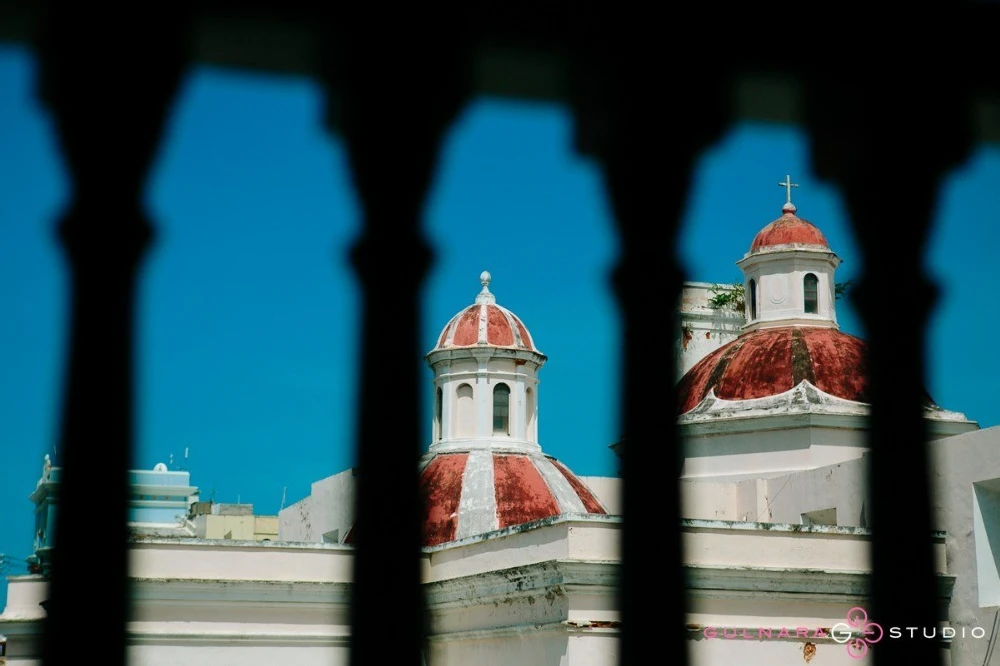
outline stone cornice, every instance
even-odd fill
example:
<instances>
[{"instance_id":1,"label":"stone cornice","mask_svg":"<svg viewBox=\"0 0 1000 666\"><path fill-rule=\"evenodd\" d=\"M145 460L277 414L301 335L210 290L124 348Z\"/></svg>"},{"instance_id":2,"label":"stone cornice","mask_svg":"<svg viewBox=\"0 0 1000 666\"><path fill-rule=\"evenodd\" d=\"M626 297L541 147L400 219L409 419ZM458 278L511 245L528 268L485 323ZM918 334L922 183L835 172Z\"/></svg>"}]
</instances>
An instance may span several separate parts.
<instances>
[{"instance_id":1,"label":"stone cornice","mask_svg":"<svg viewBox=\"0 0 1000 666\"><path fill-rule=\"evenodd\" d=\"M423 553L434 553L489 540L500 537L527 532L542 527L566 523L574 523L616 526L622 522L621 517L607 514L561 514L556 516L549 517L496 530L433 546L423 547Z\"/></svg>"},{"instance_id":2,"label":"stone cornice","mask_svg":"<svg viewBox=\"0 0 1000 666\"><path fill-rule=\"evenodd\" d=\"M810 263L822 262L828 264L831 268L835 269L840 265L841 261L837 254L828 248L823 248L801 244L785 244L771 246L755 252L745 254L743 258L734 263L746 272L762 262L774 263L804 261Z\"/></svg>"},{"instance_id":3,"label":"stone cornice","mask_svg":"<svg viewBox=\"0 0 1000 666\"><path fill-rule=\"evenodd\" d=\"M692 409L678 417L678 425L684 435L707 435L719 433L731 434L804 427L820 427L859 430L867 429L871 405L837 397L823 391L804 379L799 384L785 392L771 396L741 400L728 400L717 397L711 388L705 398ZM924 409L925 419L934 434L951 435L979 427L962 414L938 408Z\"/></svg>"},{"instance_id":4,"label":"stone cornice","mask_svg":"<svg viewBox=\"0 0 1000 666\"><path fill-rule=\"evenodd\" d=\"M615 594L620 572L620 562L610 561L553 560L496 571L484 572L426 584L425 589L429 607L433 610L479 606L497 601L551 594L572 593L586 588L590 594L598 587L602 593Z\"/></svg>"},{"instance_id":5,"label":"stone cornice","mask_svg":"<svg viewBox=\"0 0 1000 666\"><path fill-rule=\"evenodd\" d=\"M822 601L850 603L866 600L870 594L871 574L861 571L818 569L787 569L783 568L706 566L688 565L684 567L690 596L709 599L748 598L765 598L769 600ZM937 574L938 598L947 600L951 598L956 579L952 574Z\"/></svg>"},{"instance_id":6,"label":"stone cornice","mask_svg":"<svg viewBox=\"0 0 1000 666\"><path fill-rule=\"evenodd\" d=\"M187 579L131 578L131 597L138 603L175 602L179 601L196 603L202 606L210 605L257 604L300 604L332 606L349 606L351 584L347 582L278 581L263 580L251 581L236 581L224 579Z\"/></svg>"},{"instance_id":7,"label":"stone cornice","mask_svg":"<svg viewBox=\"0 0 1000 666\"><path fill-rule=\"evenodd\" d=\"M332 624L330 633L252 633L192 631L174 632L128 631L128 640L130 645L176 645L209 644L246 647L261 646L287 646L348 647L350 636L346 629L342 632L336 632Z\"/></svg>"},{"instance_id":8,"label":"stone cornice","mask_svg":"<svg viewBox=\"0 0 1000 666\"><path fill-rule=\"evenodd\" d=\"M547 359L545 355L539 352L529 350L500 347L489 345L451 348L430 351L425 356L426 362L432 367L444 362L474 359L478 360L495 359L507 359L524 361L532 364L536 369L541 367Z\"/></svg>"}]
</instances>

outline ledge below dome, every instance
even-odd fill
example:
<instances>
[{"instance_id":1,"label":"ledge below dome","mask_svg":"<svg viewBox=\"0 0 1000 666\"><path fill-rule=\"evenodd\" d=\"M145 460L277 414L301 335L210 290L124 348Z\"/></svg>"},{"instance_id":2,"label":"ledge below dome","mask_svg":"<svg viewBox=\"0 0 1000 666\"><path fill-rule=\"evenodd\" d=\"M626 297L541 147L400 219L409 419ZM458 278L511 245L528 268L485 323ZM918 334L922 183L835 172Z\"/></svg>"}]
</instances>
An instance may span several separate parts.
<instances>
[{"instance_id":1,"label":"ledge below dome","mask_svg":"<svg viewBox=\"0 0 1000 666\"><path fill-rule=\"evenodd\" d=\"M693 409L677 418L684 449L682 478L713 478L731 480L768 477L842 463L862 457L869 449L867 437L870 405L844 399L825 393L805 380L792 389L774 396L742 400L722 400L711 392ZM929 406L925 411L929 439L934 440L978 429L978 425L961 414Z\"/></svg>"},{"instance_id":2,"label":"ledge below dome","mask_svg":"<svg viewBox=\"0 0 1000 666\"><path fill-rule=\"evenodd\" d=\"M841 398L822 391L807 380L802 380L799 384L787 391L771 396L738 400L728 400L717 397L713 389L709 390L708 395L692 409L677 418L680 426L702 422L717 422L722 419L757 419L788 415L810 414L815 415L861 417L866 420L870 413L870 404ZM963 413L946 410L934 405L927 405L924 411L928 422L956 424L958 431L939 434L943 436L978 429L978 425L968 419Z\"/></svg>"},{"instance_id":3,"label":"ledge below dome","mask_svg":"<svg viewBox=\"0 0 1000 666\"><path fill-rule=\"evenodd\" d=\"M486 450L499 453L542 453L541 446L535 442L507 437L498 437L491 439L476 438L456 438L436 441L429 446L428 455L432 454L458 452L467 452L475 450Z\"/></svg>"},{"instance_id":4,"label":"ledge below dome","mask_svg":"<svg viewBox=\"0 0 1000 666\"><path fill-rule=\"evenodd\" d=\"M805 315L801 315L767 319L756 319L744 325L741 330L742 334L762 330L792 327L803 327L824 328L836 330L840 330L839 324L825 315Z\"/></svg>"}]
</instances>

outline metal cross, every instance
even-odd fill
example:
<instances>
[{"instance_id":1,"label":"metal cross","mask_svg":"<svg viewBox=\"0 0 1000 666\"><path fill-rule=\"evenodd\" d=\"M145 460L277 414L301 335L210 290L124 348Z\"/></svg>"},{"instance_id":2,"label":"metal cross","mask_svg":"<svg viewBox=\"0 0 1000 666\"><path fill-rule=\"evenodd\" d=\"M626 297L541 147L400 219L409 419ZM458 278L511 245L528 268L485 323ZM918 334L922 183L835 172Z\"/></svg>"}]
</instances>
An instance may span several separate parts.
<instances>
[{"instance_id":1,"label":"metal cross","mask_svg":"<svg viewBox=\"0 0 1000 666\"><path fill-rule=\"evenodd\" d=\"M779 182L779 186L785 187L786 191L787 200L786 201L787 204L791 204L791 187L798 187L799 185L791 182L790 175L786 175L785 181Z\"/></svg>"}]
</instances>

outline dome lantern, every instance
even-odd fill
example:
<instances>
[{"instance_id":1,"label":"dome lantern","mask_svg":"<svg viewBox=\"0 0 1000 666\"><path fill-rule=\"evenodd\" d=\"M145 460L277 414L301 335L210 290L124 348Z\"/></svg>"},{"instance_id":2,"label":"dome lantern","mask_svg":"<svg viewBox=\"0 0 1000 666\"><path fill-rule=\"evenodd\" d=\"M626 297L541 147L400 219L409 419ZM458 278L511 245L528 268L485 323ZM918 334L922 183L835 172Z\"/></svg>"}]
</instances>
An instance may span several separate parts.
<instances>
[{"instance_id":1,"label":"dome lantern","mask_svg":"<svg viewBox=\"0 0 1000 666\"><path fill-rule=\"evenodd\" d=\"M841 261L831 249L825 237L815 225L797 216L797 208L791 201L791 187L799 187L787 175L785 181L777 183L786 189L786 201L782 208L782 215L761 229L754 238L749 250L737 264L744 274L746 331L788 326L812 326L838 329L835 307L836 294L834 274Z\"/></svg>"},{"instance_id":2,"label":"dome lantern","mask_svg":"<svg viewBox=\"0 0 1000 666\"><path fill-rule=\"evenodd\" d=\"M491 275L484 270L480 276L481 289L474 302L451 318L438 337L437 344L425 357L434 372L435 412L430 450L436 452L477 448L512 451L539 451L537 432L537 372L547 359L535 346L528 329L514 313L497 304L495 295L490 291Z\"/></svg>"},{"instance_id":3,"label":"dome lantern","mask_svg":"<svg viewBox=\"0 0 1000 666\"><path fill-rule=\"evenodd\" d=\"M538 441L538 371L547 359L535 346L528 329L516 315L498 304L490 288L492 276L484 270L480 276L481 289L473 303L451 318L438 337L436 345L425 357L434 374L434 414L429 452L421 461L420 487L424 499L423 514L424 546L433 546L566 514L605 514L605 510L590 489L563 464L543 452Z\"/></svg>"}]
</instances>

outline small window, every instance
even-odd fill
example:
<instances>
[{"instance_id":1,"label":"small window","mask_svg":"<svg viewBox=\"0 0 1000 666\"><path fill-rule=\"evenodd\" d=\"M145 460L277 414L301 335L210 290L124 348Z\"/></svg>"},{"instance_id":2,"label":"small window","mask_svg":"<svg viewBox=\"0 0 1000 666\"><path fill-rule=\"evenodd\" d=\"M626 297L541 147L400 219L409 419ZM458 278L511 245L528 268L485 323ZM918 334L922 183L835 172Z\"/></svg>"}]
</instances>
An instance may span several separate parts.
<instances>
[{"instance_id":1,"label":"small window","mask_svg":"<svg viewBox=\"0 0 1000 666\"><path fill-rule=\"evenodd\" d=\"M750 316L751 322L757 318L757 286L755 280L751 279L748 285L750 309Z\"/></svg>"},{"instance_id":2,"label":"small window","mask_svg":"<svg viewBox=\"0 0 1000 666\"><path fill-rule=\"evenodd\" d=\"M455 432L458 437L472 437L475 432L475 408L473 400L473 388L468 384L462 384L457 388L456 413L454 417L456 420Z\"/></svg>"},{"instance_id":3,"label":"small window","mask_svg":"<svg viewBox=\"0 0 1000 666\"><path fill-rule=\"evenodd\" d=\"M509 435L509 407L510 389L506 384L500 383L495 386L493 393L493 430L494 434L500 434Z\"/></svg>"},{"instance_id":4,"label":"small window","mask_svg":"<svg viewBox=\"0 0 1000 666\"><path fill-rule=\"evenodd\" d=\"M810 273L804 277L804 309L805 313L816 314L818 311L818 279L815 275Z\"/></svg>"},{"instance_id":5,"label":"small window","mask_svg":"<svg viewBox=\"0 0 1000 666\"><path fill-rule=\"evenodd\" d=\"M438 387L436 391L435 404L435 421L434 426L436 431L435 434L436 439L440 440L442 437L442 427L443 393L442 388Z\"/></svg>"}]
</instances>

